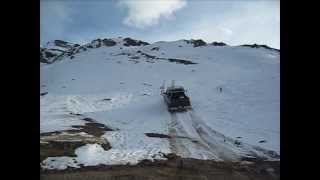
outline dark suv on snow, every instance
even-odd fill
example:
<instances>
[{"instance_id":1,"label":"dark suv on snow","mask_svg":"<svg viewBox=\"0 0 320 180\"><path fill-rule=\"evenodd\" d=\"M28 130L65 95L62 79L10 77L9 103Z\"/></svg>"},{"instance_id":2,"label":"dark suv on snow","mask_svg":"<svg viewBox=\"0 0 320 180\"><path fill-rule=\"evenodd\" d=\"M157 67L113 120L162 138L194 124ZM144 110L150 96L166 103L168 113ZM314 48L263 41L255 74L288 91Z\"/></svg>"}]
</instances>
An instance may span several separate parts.
<instances>
[{"instance_id":1,"label":"dark suv on snow","mask_svg":"<svg viewBox=\"0 0 320 180\"><path fill-rule=\"evenodd\" d=\"M165 92L162 93L162 94L167 105L168 109L170 112L179 111L184 111L191 108L190 100L188 96L185 94L185 90L183 87L179 86L180 87L168 87Z\"/></svg>"}]
</instances>

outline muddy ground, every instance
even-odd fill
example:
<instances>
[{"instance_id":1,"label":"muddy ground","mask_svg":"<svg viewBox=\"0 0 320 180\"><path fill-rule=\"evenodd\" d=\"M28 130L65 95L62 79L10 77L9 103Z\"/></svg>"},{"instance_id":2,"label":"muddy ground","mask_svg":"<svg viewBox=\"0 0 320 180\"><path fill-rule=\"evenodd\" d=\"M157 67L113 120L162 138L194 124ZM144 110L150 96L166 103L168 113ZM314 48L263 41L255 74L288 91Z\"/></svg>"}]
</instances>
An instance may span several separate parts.
<instances>
[{"instance_id":1,"label":"muddy ground","mask_svg":"<svg viewBox=\"0 0 320 180\"><path fill-rule=\"evenodd\" d=\"M110 128L102 124L94 122L95 121L89 118L82 119L88 122L83 125L73 126L72 125L73 129L61 131L49 132L44 133L40 133L40 163L48 157L67 156L76 157L75 150L80 147L87 144L93 144L95 143L100 145L105 150L109 150L111 147L110 143L106 139L101 136L107 131L113 131Z\"/></svg>"},{"instance_id":2,"label":"muddy ground","mask_svg":"<svg viewBox=\"0 0 320 180\"><path fill-rule=\"evenodd\" d=\"M160 160L153 162L147 160L143 161L136 165L122 165L112 166L103 165L91 167L85 167L77 169L70 168L61 171L55 170L44 170L40 172L40 179L45 180L88 180L86 179L95 180L208 180L212 179L217 180L252 180L256 179L267 180L273 180L280 179L280 161L264 161L235 163L227 162L219 162L208 160L200 160L188 158L181 158L174 155L170 155L167 160Z\"/></svg>"}]
</instances>

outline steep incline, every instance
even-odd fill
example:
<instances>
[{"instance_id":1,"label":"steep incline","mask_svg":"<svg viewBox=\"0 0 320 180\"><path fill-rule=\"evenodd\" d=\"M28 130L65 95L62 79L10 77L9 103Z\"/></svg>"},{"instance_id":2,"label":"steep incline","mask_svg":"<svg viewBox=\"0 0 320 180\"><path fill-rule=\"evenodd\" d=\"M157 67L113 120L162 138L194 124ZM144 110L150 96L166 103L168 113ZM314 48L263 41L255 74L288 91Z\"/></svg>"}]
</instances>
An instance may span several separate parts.
<instances>
[{"instance_id":1,"label":"steep incline","mask_svg":"<svg viewBox=\"0 0 320 180\"><path fill-rule=\"evenodd\" d=\"M59 61L41 66L41 133L73 129L73 125L84 125L83 117L88 117L115 130L108 131L102 136L110 142L112 148L106 151L96 144L89 144L76 149L76 163L69 157L50 157L43 162L43 167L64 169L68 166L79 167L79 163L86 165L136 163L144 159L161 159L163 153L175 152L183 156L204 159L229 160L238 160L245 156L254 156L264 158L279 158L275 153L280 154L279 133L280 129L279 104L280 52L262 47L256 48L241 46L232 46L211 44L203 45L199 42L196 47L192 41L181 40L172 42L158 42L151 44L120 38L114 38L115 45L102 45L103 40L98 40L76 48L87 47L86 50L73 50L63 55ZM188 93L194 110L186 113L171 114L167 111L159 89L165 79L168 83L174 79L178 85L182 85L188 89ZM143 133L156 133L179 137L170 139L162 138L148 137ZM73 114L82 114L79 117ZM217 89L222 88L222 93ZM100 41L101 46L97 45Z\"/></svg>"}]
</instances>

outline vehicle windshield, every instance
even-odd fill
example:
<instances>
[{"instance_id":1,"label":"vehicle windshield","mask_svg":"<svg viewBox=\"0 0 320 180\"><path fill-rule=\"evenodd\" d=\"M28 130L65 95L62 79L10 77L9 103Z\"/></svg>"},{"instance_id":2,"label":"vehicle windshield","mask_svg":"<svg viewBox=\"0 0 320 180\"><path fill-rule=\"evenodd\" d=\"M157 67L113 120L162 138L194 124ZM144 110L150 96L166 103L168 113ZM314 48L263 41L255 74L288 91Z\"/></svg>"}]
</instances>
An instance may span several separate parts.
<instances>
[{"instance_id":1,"label":"vehicle windshield","mask_svg":"<svg viewBox=\"0 0 320 180\"><path fill-rule=\"evenodd\" d=\"M184 97L184 95L185 97L184 92L172 92L171 96L173 97L171 98L177 98Z\"/></svg>"}]
</instances>

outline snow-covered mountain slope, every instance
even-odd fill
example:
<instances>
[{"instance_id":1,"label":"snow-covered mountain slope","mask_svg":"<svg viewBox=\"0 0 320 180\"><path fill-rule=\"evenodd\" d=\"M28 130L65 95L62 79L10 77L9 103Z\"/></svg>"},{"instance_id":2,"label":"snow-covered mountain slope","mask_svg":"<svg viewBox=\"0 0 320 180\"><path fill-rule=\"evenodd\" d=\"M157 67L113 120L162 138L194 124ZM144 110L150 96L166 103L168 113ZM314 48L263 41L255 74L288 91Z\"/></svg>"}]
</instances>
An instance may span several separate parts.
<instances>
[{"instance_id":1,"label":"snow-covered mountain slope","mask_svg":"<svg viewBox=\"0 0 320 180\"><path fill-rule=\"evenodd\" d=\"M82 125L86 123L79 117L72 114L81 114L81 117L89 117L116 130L107 132L102 136L110 142L112 148L106 151L97 144L88 144L75 150L77 164L69 157L49 157L41 164L46 168L65 168L69 166L77 167L81 164L87 165L136 163L144 159L161 159L163 153L175 153L184 157L191 157L201 159L230 160L235 161L245 157L263 157L269 159L278 159L280 152L280 51L263 47L237 46L230 46L216 42L210 44L185 40L169 42L158 42L151 44L130 39L114 38L93 41L85 45L74 47L64 51L59 60L49 64L42 64L41 69L41 127L41 133L72 129L74 125ZM159 87L166 81L169 86L172 79L178 85L183 85L188 91L193 109L185 113L176 113L170 114L167 110L162 98ZM148 137L144 133L156 133L168 135L172 138L162 138Z\"/></svg>"},{"instance_id":2,"label":"snow-covered mountain slope","mask_svg":"<svg viewBox=\"0 0 320 180\"><path fill-rule=\"evenodd\" d=\"M61 60L67 57L73 59L74 55L88 50L88 49L104 47L121 46L129 47L131 46L135 46L148 45L149 43L142 41L129 38L125 38L119 37L118 38L104 39L96 39L89 43L82 45L66 42L61 40L57 40L50 42L49 42L42 47L40 47L40 62L43 63L52 63L56 61Z\"/></svg>"},{"instance_id":3,"label":"snow-covered mountain slope","mask_svg":"<svg viewBox=\"0 0 320 180\"><path fill-rule=\"evenodd\" d=\"M54 40L56 41L49 42L44 45L45 46L40 47L40 62L43 63L50 63L54 62L57 58L58 57L62 55L66 52L81 45L67 42L60 40Z\"/></svg>"}]
</instances>

